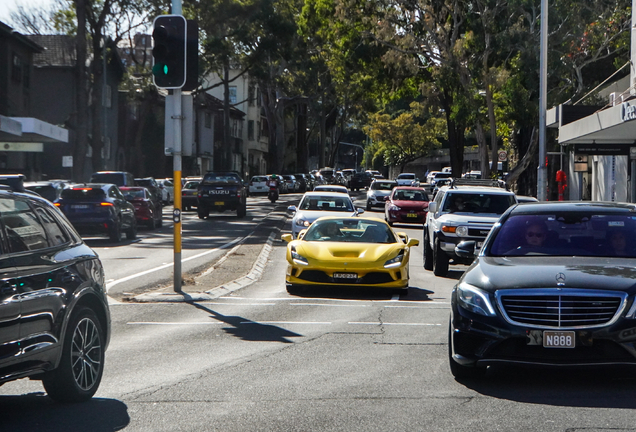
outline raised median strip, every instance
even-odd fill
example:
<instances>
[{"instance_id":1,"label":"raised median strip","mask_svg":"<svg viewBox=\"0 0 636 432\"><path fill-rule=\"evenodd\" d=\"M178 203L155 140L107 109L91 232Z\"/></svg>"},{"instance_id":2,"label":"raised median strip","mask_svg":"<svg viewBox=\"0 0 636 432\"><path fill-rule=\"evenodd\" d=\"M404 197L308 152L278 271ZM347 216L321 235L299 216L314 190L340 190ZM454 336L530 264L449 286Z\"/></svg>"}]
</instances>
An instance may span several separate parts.
<instances>
[{"instance_id":1,"label":"raised median strip","mask_svg":"<svg viewBox=\"0 0 636 432\"><path fill-rule=\"evenodd\" d=\"M132 302L168 302L209 301L245 287L259 280L265 268L275 240L280 234L288 218L286 211L281 208L269 214L257 226L255 230L243 238L231 249L203 272L192 277L190 281L182 286L182 292L178 293L172 290L172 285L164 287L159 290L138 295L124 300Z\"/></svg>"}]
</instances>

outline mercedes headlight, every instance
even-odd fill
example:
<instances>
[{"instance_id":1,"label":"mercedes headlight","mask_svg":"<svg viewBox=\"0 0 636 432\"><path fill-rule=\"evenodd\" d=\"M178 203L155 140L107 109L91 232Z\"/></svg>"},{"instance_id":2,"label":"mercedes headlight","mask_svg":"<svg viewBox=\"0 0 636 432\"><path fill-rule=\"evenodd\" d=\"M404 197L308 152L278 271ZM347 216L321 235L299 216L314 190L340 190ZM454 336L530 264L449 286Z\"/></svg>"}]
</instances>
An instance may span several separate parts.
<instances>
[{"instance_id":1,"label":"mercedes headlight","mask_svg":"<svg viewBox=\"0 0 636 432\"><path fill-rule=\"evenodd\" d=\"M468 227L466 226L460 226L456 228L456 235L462 237L467 237L468 235Z\"/></svg>"},{"instance_id":2,"label":"mercedes headlight","mask_svg":"<svg viewBox=\"0 0 636 432\"><path fill-rule=\"evenodd\" d=\"M462 282L457 287L457 292L458 302L461 307L471 312L486 316L496 316L495 311L488 297L487 293L469 284Z\"/></svg>"},{"instance_id":3,"label":"mercedes headlight","mask_svg":"<svg viewBox=\"0 0 636 432\"><path fill-rule=\"evenodd\" d=\"M404 256L404 249L400 250L397 256L391 259L386 261L384 265L384 268L394 268L399 267L402 263Z\"/></svg>"}]
</instances>

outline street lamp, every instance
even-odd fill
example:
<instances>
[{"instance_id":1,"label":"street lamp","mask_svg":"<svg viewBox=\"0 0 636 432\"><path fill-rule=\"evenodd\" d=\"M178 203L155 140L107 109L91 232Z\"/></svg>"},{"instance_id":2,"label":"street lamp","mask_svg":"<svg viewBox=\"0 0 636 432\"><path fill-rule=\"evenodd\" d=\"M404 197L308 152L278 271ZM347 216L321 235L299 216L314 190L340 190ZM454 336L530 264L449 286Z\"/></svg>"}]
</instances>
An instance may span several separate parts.
<instances>
[{"instance_id":1,"label":"street lamp","mask_svg":"<svg viewBox=\"0 0 636 432\"><path fill-rule=\"evenodd\" d=\"M339 145L348 145L358 147L364 150L364 148L362 145L350 143L343 142L339 142ZM358 171L357 154L357 149L355 152L355 168L356 172Z\"/></svg>"}]
</instances>

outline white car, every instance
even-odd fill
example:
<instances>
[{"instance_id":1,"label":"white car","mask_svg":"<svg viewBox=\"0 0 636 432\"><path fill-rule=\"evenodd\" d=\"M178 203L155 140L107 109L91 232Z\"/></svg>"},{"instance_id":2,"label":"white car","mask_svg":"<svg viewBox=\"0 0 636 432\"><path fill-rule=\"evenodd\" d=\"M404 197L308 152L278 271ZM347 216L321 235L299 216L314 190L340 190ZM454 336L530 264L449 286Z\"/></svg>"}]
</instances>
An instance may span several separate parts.
<instances>
[{"instance_id":1,"label":"white car","mask_svg":"<svg viewBox=\"0 0 636 432\"><path fill-rule=\"evenodd\" d=\"M440 172L441 171L430 171L427 176L426 180L427 181L425 182L430 184L432 180L435 176L436 174Z\"/></svg>"},{"instance_id":2,"label":"white car","mask_svg":"<svg viewBox=\"0 0 636 432\"><path fill-rule=\"evenodd\" d=\"M392 180L375 179L371 184L367 192L366 210L372 210L372 207L385 207L386 202L385 198L391 195L391 193L398 184L396 181Z\"/></svg>"},{"instance_id":3,"label":"white car","mask_svg":"<svg viewBox=\"0 0 636 432\"><path fill-rule=\"evenodd\" d=\"M419 180L414 173L402 173L397 176L396 181L398 186L409 186L418 187L420 186L420 182Z\"/></svg>"},{"instance_id":4,"label":"white car","mask_svg":"<svg viewBox=\"0 0 636 432\"><path fill-rule=\"evenodd\" d=\"M253 176L250 181L248 186L249 194L266 193L269 191L269 187L267 186L268 176L263 175L261 176Z\"/></svg>"},{"instance_id":5,"label":"white car","mask_svg":"<svg viewBox=\"0 0 636 432\"><path fill-rule=\"evenodd\" d=\"M314 192L305 193L298 206L291 206L287 209L294 213L291 225L293 238L297 240L299 232L307 228L317 219L324 216L351 217L363 213L365 209L356 209L350 197L341 193L335 192Z\"/></svg>"},{"instance_id":6,"label":"white car","mask_svg":"<svg viewBox=\"0 0 636 432\"><path fill-rule=\"evenodd\" d=\"M169 204L173 203L174 197L174 185L171 179L156 179L162 194L162 200L164 204Z\"/></svg>"},{"instance_id":7,"label":"white car","mask_svg":"<svg viewBox=\"0 0 636 432\"><path fill-rule=\"evenodd\" d=\"M335 185L319 185L314 188L315 193L321 191L326 192L336 192L341 193L348 194L348 190L345 186Z\"/></svg>"}]
</instances>

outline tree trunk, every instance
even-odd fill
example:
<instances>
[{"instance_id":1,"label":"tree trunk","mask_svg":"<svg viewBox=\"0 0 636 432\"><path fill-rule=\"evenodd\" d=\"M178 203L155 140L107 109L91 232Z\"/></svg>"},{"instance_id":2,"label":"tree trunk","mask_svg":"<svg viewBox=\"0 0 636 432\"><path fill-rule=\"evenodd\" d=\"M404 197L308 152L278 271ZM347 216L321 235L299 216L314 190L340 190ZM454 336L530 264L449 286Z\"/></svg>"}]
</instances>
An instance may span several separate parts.
<instances>
[{"instance_id":1,"label":"tree trunk","mask_svg":"<svg viewBox=\"0 0 636 432\"><path fill-rule=\"evenodd\" d=\"M493 99L492 98L492 90L490 84L486 84L486 99L490 124L491 148L491 172L498 173L498 156L497 135L496 122Z\"/></svg>"},{"instance_id":2,"label":"tree trunk","mask_svg":"<svg viewBox=\"0 0 636 432\"><path fill-rule=\"evenodd\" d=\"M75 145L73 151L73 180L78 181L86 181L86 176L84 172L85 168L85 159L88 135L88 106L86 64L87 51L86 32L86 5L85 0L76 0L76 6L77 20L78 24L77 28L76 45L76 95L77 99L76 104L77 109L75 130L76 134Z\"/></svg>"},{"instance_id":3,"label":"tree trunk","mask_svg":"<svg viewBox=\"0 0 636 432\"><path fill-rule=\"evenodd\" d=\"M483 127L479 120L480 119L476 119L475 126L475 136L478 143L480 166L481 175L482 179L490 178L490 167L488 161L488 146L486 141L485 134Z\"/></svg>"},{"instance_id":4,"label":"tree trunk","mask_svg":"<svg viewBox=\"0 0 636 432\"><path fill-rule=\"evenodd\" d=\"M297 148L296 159L296 170L300 173L306 173L309 171L307 165L309 152L308 151L306 130L307 126L307 105L305 102L301 102L297 105L296 136L296 144Z\"/></svg>"},{"instance_id":5,"label":"tree trunk","mask_svg":"<svg viewBox=\"0 0 636 432\"><path fill-rule=\"evenodd\" d=\"M224 121L222 159L222 166L226 169L230 170L233 169L232 162L232 147L230 131L230 106L229 83L229 65L227 62L224 66L224 77L223 81L224 91Z\"/></svg>"}]
</instances>

